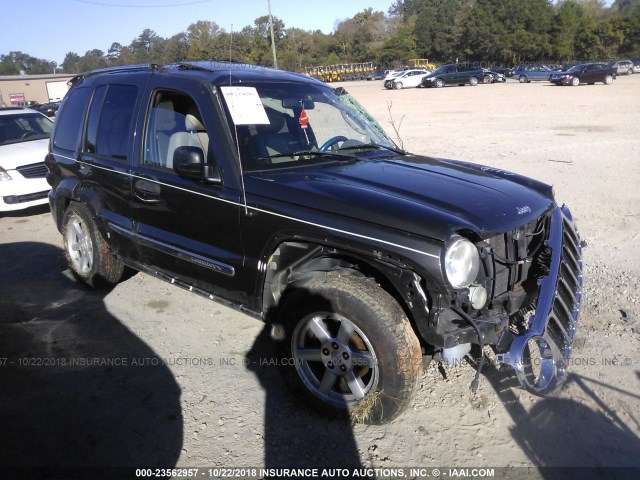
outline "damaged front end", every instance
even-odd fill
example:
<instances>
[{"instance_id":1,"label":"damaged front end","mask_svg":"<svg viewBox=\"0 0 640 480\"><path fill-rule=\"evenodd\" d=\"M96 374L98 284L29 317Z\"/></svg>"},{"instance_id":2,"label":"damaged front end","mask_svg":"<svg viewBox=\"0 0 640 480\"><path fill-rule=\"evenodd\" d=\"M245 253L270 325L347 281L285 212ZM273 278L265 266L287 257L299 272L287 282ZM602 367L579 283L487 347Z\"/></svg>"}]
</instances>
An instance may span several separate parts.
<instances>
[{"instance_id":1,"label":"damaged front end","mask_svg":"<svg viewBox=\"0 0 640 480\"><path fill-rule=\"evenodd\" d=\"M498 364L512 366L522 387L535 394L548 395L558 390L565 380L580 307L582 283L582 255L580 238L567 206L553 206L538 217L512 230L475 242L481 264L476 278L469 286L454 290L453 294L437 296L431 300L430 319L431 329L424 329L423 338L436 348L436 352L446 364L459 363L471 350L471 344L490 345L496 354ZM474 390L478 383L474 380Z\"/></svg>"}]
</instances>

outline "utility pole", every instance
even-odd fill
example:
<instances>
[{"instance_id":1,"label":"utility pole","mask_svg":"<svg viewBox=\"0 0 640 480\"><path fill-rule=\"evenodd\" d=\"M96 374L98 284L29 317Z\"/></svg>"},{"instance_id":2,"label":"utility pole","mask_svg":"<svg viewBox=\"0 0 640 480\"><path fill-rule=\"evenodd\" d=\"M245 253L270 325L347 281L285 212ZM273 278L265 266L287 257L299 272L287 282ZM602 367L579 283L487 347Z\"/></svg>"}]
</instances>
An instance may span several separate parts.
<instances>
[{"instance_id":1,"label":"utility pole","mask_svg":"<svg viewBox=\"0 0 640 480\"><path fill-rule=\"evenodd\" d=\"M272 50L274 67L276 69L278 68L275 42L273 24L273 19L271 11L271 1L269 0L268 1L269 20L270 26L270 30L272 46Z\"/></svg>"}]
</instances>

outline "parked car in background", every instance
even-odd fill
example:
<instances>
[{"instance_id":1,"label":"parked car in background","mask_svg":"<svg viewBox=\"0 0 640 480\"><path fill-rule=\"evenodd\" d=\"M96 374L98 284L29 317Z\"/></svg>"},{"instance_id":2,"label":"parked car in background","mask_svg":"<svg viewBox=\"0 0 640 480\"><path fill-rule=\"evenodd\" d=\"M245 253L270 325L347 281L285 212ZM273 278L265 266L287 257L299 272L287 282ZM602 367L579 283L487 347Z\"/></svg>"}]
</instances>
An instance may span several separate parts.
<instances>
[{"instance_id":1,"label":"parked car in background","mask_svg":"<svg viewBox=\"0 0 640 480\"><path fill-rule=\"evenodd\" d=\"M18 102L17 106L18 106L37 109L36 108L40 105L37 101L31 100L27 101L24 101Z\"/></svg>"},{"instance_id":2,"label":"parked car in background","mask_svg":"<svg viewBox=\"0 0 640 480\"><path fill-rule=\"evenodd\" d=\"M556 73L551 77L550 81L557 85L568 85L577 86L581 83L586 83L592 85L596 82L601 82L607 85L611 84L616 77L616 68L612 67L605 63L596 62L594 63L586 63L577 65L563 72Z\"/></svg>"},{"instance_id":3,"label":"parked car in background","mask_svg":"<svg viewBox=\"0 0 640 480\"><path fill-rule=\"evenodd\" d=\"M48 143L53 123L50 119L40 113L28 108L0 108L0 212L18 210L48 203L48 194L50 187L46 180L47 169L44 162L48 149Z\"/></svg>"},{"instance_id":4,"label":"parked car in background","mask_svg":"<svg viewBox=\"0 0 640 480\"><path fill-rule=\"evenodd\" d=\"M558 70L554 70L546 65L534 65L530 66L519 66L514 69L513 73L513 77L521 83L529 83L532 81L550 81L553 74L558 72Z\"/></svg>"},{"instance_id":5,"label":"parked car in background","mask_svg":"<svg viewBox=\"0 0 640 480\"><path fill-rule=\"evenodd\" d=\"M616 69L617 75L630 75L634 73L634 64L631 60L625 59L626 60L621 60L614 62L610 62L609 65Z\"/></svg>"},{"instance_id":6,"label":"parked car in background","mask_svg":"<svg viewBox=\"0 0 640 480\"><path fill-rule=\"evenodd\" d=\"M60 103L59 101L55 102L48 102L38 106L37 111L47 116L48 117L54 117L56 114L59 107Z\"/></svg>"},{"instance_id":7,"label":"parked car in background","mask_svg":"<svg viewBox=\"0 0 640 480\"><path fill-rule=\"evenodd\" d=\"M495 83L502 83L506 82L506 78L504 74L496 71L485 68L483 69L484 75L484 84Z\"/></svg>"},{"instance_id":8,"label":"parked car in background","mask_svg":"<svg viewBox=\"0 0 640 480\"><path fill-rule=\"evenodd\" d=\"M488 69L491 70L493 72L499 73L505 76L505 77L510 75L509 74L512 69L507 67L495 67L495 66Z\"/></svg>"},{"instance_id":9,"label":"parked car in background","mask_svg":"<svg viewBox=\"0 0 640 480\"><path fill-rule=\"evenodd\" d=\"M632 61L634 62L633 71L635 73L640 73L640 58L637 58Z\"/></svg>"},{"instance_id":10,"label":"parked car in background","mask_svg":"<svg viewBox=\"0 0 640 480\"><path fill-rule=\"evenodd\" d=\"M410 69L400 73L387 83L385 83L385 87L395 89L400 89L410 87L417 87L421 86L422 78L430 73L430 70L420 69Z\"/></svg>"},{"instance_id":11,"label":"parked car in background","mask_svg":"<svg viewBox=\"0 0 640 480\"><path fill-rule=\"evenodd\" d=\"M442 65L429 74L423 77L422 82L422 86L427 87L442 87L447 84L462 85L468 84L474 86L480 82L484 81L484 72L481 68L473 64L465 63L451 64Z\"/></svg>"},{"instance_id":12,"label":"parked car in background","mask_svg":"<svg viewBox=\"0 0 640 480\"><path fill-rule=\"evenodd\" d=\"M382 80L386 76L384 70L377 69L372 72L366 75L366 80L370 81L371 80Z\"/></svg>"},{"instance_id":13,"label":"parked car in background","mask_svg":"<svg viewBox=\"0 0 640 480\"><path fill-rule=\"evenodd\" d=\"M385 88L392 89L393 87L393 80L398 76L405 72L403 71L405 70L398 70L400 71L393 70L389 70L383 80L383 85L384 83Z\"/></svg>"}]
</instances>

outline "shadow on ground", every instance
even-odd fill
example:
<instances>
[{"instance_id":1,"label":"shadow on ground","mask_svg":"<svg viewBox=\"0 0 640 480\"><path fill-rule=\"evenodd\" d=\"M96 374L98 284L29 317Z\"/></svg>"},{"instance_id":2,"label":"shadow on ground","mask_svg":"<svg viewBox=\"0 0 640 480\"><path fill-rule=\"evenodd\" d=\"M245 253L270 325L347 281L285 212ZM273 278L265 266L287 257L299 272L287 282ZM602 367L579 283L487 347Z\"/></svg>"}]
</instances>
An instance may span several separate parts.
<instances>
[{"instance_id":1,"label":"shadow on ground","mask_svg":"<svg viewBox=\"0 0 640 480\"><path fill-rule=\"evenodd\" d=\"M532 408L526 409L516 395L520 386L514 374L498 370L491 364L485 371L485 377L492 385L515 424L510 430L511 436L538 469L516 469L514 478L579 480L596 479L640 479L640 439L614 411L598 398L589 379L573 374L568 377L567 384L575 384L591 397L597 410L571 399L559 397L540 399ZM631 405L640 401L639 395L609 385L601 384L599 386L616 390L627 396Z\"/></svg>"},{"instance_id":2,"label":"shadow on ground","mask_svg":"<svg viewBox=\"0 0 640 480\"><path fill-rule=\"evenodd\" d=\"M102 297L108 292L92 291L77 283L67 270L62 250L43 242L0 244L0 415L0 463L4 475L20 478L73 478L99 478L101 471L109 478L124 478L118 472L99 470L95 467L123 468L175 467L182 447L183 429L179 387L170 371L147 345L106 310Z\"/></svg>"}]
</instances>

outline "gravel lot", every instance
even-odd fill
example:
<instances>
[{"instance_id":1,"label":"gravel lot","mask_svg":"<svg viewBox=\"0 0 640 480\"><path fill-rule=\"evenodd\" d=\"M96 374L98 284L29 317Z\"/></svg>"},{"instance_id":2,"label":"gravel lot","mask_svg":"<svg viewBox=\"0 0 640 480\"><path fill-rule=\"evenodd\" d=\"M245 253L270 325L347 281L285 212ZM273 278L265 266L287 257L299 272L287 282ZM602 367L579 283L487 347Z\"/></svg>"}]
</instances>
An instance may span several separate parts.
<instances>
[{"instance_id":1,"label":"gravel lot","mask_svg":"<svg viewBox=\"0 0 640 480\"><path fill-rule=\"evenodd\" d=\"M470 396L469 387L475 371L471 365L440 369L433 363L425 372L411 409L386 426L349 425L341 418L323 419L296 401L275 366L258 359L269 358L270 346L262 323L144 274L133 275L109 292L90 291L75 282L66 268L59 235L46 208L0 218L0 426L0 466L265 467L538 467L543 466L640 467L640 256L637 251L640 231L640 75L618 78L612 86L557 87L542 83L522 84L511 81L504 84L387 91L378 81L342 84L393 134L395 125L405 149L417 153L476 162L525 174L553 184L559 201L569 204L587 245L584 302L569 381L556 399L537 398L517 388L513 378L490 365L484 372L476 398ZM525 478L554 478L557 472L532 468L511 471ZM637 470L599 471L599 478L623 478ZM9 470L2 479L19 471Z\"/></svg>"}]
</instances>

